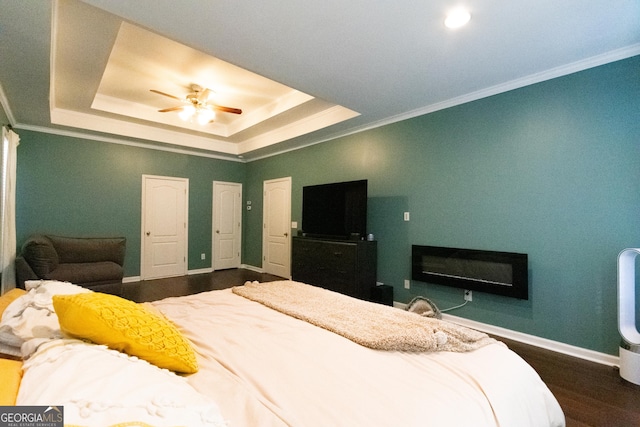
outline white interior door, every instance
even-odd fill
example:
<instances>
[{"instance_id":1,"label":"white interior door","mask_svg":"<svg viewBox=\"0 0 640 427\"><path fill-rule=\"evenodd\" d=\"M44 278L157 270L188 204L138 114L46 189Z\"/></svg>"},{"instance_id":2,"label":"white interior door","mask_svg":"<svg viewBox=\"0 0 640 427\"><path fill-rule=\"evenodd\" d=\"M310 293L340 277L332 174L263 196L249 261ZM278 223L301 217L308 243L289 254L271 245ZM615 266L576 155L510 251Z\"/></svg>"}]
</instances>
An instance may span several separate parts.
<instances>
[{"instance_id":1,"label":"white interior door","mask_svg":"<svg viewBox=\"0 0 640 427\"><path fill-rule=\"evenodd\" d=\"M185 275L187 271L187 247L188 180L180 178L148 176L143 174L142 224L141 279L149 279Z\"/></svg>"},{"instance_id":2,"label":"white interior door","mask_svg":"<svg viewBox=\"0 0 640 427\"><path fill-rule=\"evenodd\" d=\"M241 230L242 208L242 184L237 183L219 182L213 181L213 228L212 239L213 245L212 252L214 270L237 268L240 266L241 256Z\"/></svg>"},{"instance_id":3,"label":"white interior door","mask_svg":"<svg viewBox=\"0 0 640 427\"><path fill-rule=\"evenodd\" d=\"M290 278L291 250L291 177L264 181L263 206L263 259L262 268L264 272L286 278Z\"/></svg>"}]
</instances>

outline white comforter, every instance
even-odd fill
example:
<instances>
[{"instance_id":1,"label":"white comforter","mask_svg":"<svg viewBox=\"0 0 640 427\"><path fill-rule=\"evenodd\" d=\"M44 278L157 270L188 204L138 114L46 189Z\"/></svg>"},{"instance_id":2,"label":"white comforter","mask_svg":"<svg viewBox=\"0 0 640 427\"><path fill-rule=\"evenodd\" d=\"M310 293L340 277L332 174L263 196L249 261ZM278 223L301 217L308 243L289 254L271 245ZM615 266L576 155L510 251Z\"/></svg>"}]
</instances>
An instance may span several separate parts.
<instances>
[{"instance_id":1,"label":"white comforter","mask_svg":"<svg viewBox=\"0 0 640 427\"><path fill-rule=\"evenodd\" d=\"M198 354L200 371L190 376L181 377L137 359L98 345L56 338L55 315L50 309L42 324L21 323L14 319L4 326L22 334L23 352L30 342L39 343L37 351L26 361L17 405L64 405L66 423L83 426L148 425L156 427L185 425L190 426L268 427L285 426L307 427L470 426L540 427L564 425L564 416L556 400L532 368L502 344L490 344L470 352L412 353L369 349L340 336L237 295L229 289L160 301L154 303L193 343ZM9 309L24 313L33 300L60 291L71 292L70 284L46 283ZM51 336L35 336L45 325Z\"/></svg>"},{"instance_id":2,"label":"white comforter","mask_svg":"<svg viewBox=\"0 0 640 427\"><path fill-rule=\"evenodd\" d=\"M413 353L370 350L340 336L288 316L234 294L229 289L160 301L153 304L170 318L194 344L199 354L200 371L188 377L188 383L201 393L214 399L230 426L343 426L347 427L368 426L515 426L564 426L564 416L556 400L534 370L518 356L501 344L492 344L468 353Z\"/></svg>"}]
</instances>

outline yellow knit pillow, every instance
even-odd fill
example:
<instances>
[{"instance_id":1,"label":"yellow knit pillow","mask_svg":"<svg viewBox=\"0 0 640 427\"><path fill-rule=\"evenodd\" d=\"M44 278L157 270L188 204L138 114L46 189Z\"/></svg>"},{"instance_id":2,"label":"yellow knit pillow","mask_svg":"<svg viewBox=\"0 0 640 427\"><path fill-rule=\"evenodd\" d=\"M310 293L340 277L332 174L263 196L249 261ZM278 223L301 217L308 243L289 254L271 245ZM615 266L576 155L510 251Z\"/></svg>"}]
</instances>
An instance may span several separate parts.
<instances>
[{"instance_id":1,"label":"yellow knit pillow","mask_svg":"<svg viewBox=\"0 0 640 427\"><path fill-rule=\"evenodd\" d=\"M53 305L59 320L61 330L71 336L91 341L145 360L157 366L178 372L189 373L197 372L198 368L195 353L189 341L166 319L153 313L143 306L116 296L97 292L71 295L53 295Z\"/></svg>"}]
</instances>

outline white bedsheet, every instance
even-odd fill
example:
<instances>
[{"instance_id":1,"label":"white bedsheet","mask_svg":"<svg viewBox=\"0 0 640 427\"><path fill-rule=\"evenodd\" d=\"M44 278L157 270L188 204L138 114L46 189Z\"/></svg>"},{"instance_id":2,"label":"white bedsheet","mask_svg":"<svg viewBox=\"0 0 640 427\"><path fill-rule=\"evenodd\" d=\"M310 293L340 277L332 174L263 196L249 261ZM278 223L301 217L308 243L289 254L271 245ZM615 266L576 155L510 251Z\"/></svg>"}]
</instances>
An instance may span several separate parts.
<instances>
[{"instance_id":1,"label":"white bedsheet","mask_svg":"<svg viewBox=\"0 0 640 427\"><path fill-rule=\"evenodd\" d=\"M180 426L199 427L227 427L216 403L209 397L199 393L190 386L185 379L167 370L158 368L145 361L105 347L76 340L57 339L43 344L33 356L24 363L24 373L17 398L16 405L63 405L65 425L93 427L138 426L169 427Z\"/></svg>"},{"instance_id":2,"label":"white bedsheet","mask_svg":"<svg viewBox=\"0 0 640 427\"><path fill-rule=\"evenodd\" d=\"M234 294L228 289L159 301L154 303L194 344L199 354L200 371L188 377L188 382L201 393L214 398L230 426L343 426L347 427L368 426L518 426L564 426L564 416L556 400L534 370L518 356L501 344L493 344L468 353L412 353L371 350L342 337L286 315Z\"/></svg>"}]
</instances>

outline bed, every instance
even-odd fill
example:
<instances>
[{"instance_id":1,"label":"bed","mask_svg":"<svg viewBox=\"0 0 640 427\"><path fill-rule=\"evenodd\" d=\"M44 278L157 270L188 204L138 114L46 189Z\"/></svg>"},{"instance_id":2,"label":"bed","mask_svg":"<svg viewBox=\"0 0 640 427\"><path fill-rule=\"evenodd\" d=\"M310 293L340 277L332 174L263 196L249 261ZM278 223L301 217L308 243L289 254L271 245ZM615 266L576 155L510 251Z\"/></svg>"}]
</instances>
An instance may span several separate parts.
<instances>
[{"instance_id":1,"label":"bed","mask_svg":"<svg viewBox=\"0 0 640 427\"><path fill-rule=\"evenodd\" d=\"M388 426L564 426L565 420L559 404L534 370L503 344L481 333L398 309L358 300L308 285L288 281L246 284L235 288L166 299L149 304L138 304L110 295L91 293L70 283L30 282L30 290L9 303L0 322L0 351L13 354L17 360L9 367L0 364L2 378L21 376L18 387L2 383L3 395L14 394L15 405L56 405L64 408L65 425L84 426L148 425L153 426Z\"/></svg>"}]
</instances>

